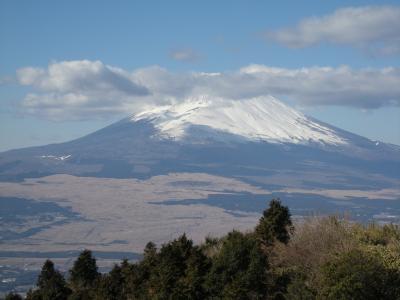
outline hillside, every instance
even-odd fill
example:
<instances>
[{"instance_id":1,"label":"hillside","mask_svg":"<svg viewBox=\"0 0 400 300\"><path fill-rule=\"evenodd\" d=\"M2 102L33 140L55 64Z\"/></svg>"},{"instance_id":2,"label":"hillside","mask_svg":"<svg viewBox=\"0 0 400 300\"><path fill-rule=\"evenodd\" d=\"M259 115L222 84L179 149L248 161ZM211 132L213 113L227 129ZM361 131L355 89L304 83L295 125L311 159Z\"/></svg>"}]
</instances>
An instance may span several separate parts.
<instances>
[{"instance_id":1,"label":"hillside","mask_svg":"<svg viewBox=\"0 0 400 300\"><path fill-rule=\"evenodd\" d=\"M281 205L280 201L272 200L254 230L243 232L233 230L221 238L206 237L204 244L196 245L184 235L157 248L155 244L149 242L145 247L142 260L134 263L124 260L108 273L100 274L90 250L84 250L78 257L70 271L67 282L60 272L56 271L53 262L46 260L38 279L36 289L29 291L27 299L166 299L366 299L400 299L400 228L395 225L380 226L372 224L366 226L331 217L325 218L310 218L293 226L288 208ZM10 294L6 299L21 299L15 294Z\"/></svg>"}]
</instances>

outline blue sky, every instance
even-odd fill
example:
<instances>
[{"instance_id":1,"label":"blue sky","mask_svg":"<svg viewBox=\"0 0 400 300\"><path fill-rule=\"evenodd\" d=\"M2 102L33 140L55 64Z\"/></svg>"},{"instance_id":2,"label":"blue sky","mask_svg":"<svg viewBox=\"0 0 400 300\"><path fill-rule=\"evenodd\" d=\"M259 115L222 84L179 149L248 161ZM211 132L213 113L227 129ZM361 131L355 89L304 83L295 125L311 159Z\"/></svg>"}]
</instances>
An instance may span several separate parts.
<instances>
[{"instance_id":1,"label":"blue sky","mask_svg":"<svg viewBox=\"0 0 400 300\"><path fill-rule=\"evenodd\" d=\"M233 80L241 80L244 68L257 64L256 89L261 94L268 91L306 113L323 121L370 138L400 144L400 92L396 86L400 86L400 18L396 18L400 5L398 1L275 1L26 1L0 1L0 151L15 148L63 141L82 136L117 120L149 103L155 105L163 103L163 97L182 98L186 90L200 90L226 96L223 86L234 86ZM221 74L221 84L197 83L193 76L203 72L216 72ZM265 67L278 69L281 75L278 82L273 72ZM176 85L177 81L189 82L188 86ZM376 24L370 24L371 16L378 20ZM274 86L263 87L271 81L276 81ZM239 84L238 93L247 90ZM145 89L155 97L145 96ZM85 85L74 86L83 80ZM355 87L346 87L347 82Z\"/></svg>"}]
</instances>

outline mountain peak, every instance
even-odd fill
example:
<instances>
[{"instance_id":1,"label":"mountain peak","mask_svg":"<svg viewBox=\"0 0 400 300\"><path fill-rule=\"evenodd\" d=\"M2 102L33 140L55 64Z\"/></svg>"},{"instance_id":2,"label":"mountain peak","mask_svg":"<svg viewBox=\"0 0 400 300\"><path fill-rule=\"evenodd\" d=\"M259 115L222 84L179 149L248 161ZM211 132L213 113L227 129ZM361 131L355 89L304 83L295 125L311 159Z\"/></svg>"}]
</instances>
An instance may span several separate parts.
<instances>
[{"instance_id":1,"label":"mountain peak","mask_svg":"<svg viewBox=\"0 0 400 300\"><path fill-rule=\"evenodd\" d=\"M275 143L293 143L300 144L312 142L331 144L343 144L347 142L332 129L311 119L271 96L258 97L244 100L230 100L206 96L199 96L190 98L181 103L152 109L139 113L131 117L131 121L148 120L158 129L161 137L177 140L184 140L188 138L193 138L189 133L193 133L193 128L201 128L208 131L207 137L216 139L227 138L218 133L212 136L212 132L223 133L250 141L265 141Z\"/></svg>"}]
</instances>

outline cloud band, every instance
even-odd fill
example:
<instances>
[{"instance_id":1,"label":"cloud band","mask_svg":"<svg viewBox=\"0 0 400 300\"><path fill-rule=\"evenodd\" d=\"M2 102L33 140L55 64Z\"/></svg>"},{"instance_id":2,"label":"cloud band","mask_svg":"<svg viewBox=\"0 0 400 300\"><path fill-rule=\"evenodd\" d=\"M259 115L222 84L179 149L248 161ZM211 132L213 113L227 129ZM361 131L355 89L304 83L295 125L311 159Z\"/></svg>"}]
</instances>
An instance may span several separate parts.
<instances>
[{"instance_id":1,"label":"cloud band","mask_svg":"<svg viewBox=\"0 0 400 300\"><path fill-rule=\"evenodd\" d=\"M181 73L174 73L157 66L148 67L129 71L106 65L98 61L77 61L55 62L45 68L25 68L17 70L17 77L20 84L32 87L32 91L22 100L21 107L25 112L52 119L85 119L137 112L148 106L161 105L181 102L188 98L200 95L206 95L243 101L247 98L268 95L289 97L297 105L325 105L346 106L371 109L386 106L400 106L400 69L392 67L379 69L353 69L347 66L335 68L327 67L317 67L297 69L276 68L263 65L249 65L233 72L210 73L195 72Z\"/></svg>"}]
</instances>

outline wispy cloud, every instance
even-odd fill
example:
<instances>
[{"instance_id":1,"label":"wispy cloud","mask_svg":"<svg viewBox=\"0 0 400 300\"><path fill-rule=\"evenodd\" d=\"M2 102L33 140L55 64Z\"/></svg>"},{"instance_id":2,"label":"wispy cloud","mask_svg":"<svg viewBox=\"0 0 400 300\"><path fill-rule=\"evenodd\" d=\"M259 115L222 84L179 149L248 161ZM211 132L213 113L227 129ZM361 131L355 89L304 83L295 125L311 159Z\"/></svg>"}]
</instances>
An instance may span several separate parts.
<instances>
[{"instance_id":1,"label":"wispy cloud","mask_svg":"<svg viewBox=\"0 0 400 300\"><path fill-rule=\"evenodd\" d=\"M296 48L308 47L323 42L338 44L348 45L363 49L373 54L391 55L400 54L400 6L366 6L362 7L351 7L338 9L331 14L319 17L312 17L301 20L296 26L272 31L268 31L265 35L268 39L272 39L289 47Z\"/></svg>"},{"instance_id":2,"label":"wispy cloud","mask_svg":"<svg viewBox=\"0 0 400 300\"><path fill-rule=\"evenodd\" d=\"M296 69L276 68L263 65L249 65L233 72L205 73L200 72L174 73L157 66L153 66L129 71L106 65L98 61L70 61L49 64L48 68L24 68L17 71L17 77L20 84L31 86L33 90L22 100L21 107L25 112L53 119L86 119L112 115L118 113L128 114L142 110L146 106L162 105L180 102L192 97L207 95L225 99L245 100L252 97L271 95L278 97L289 97L296 105L332 105L372 109L387 106L400 106L400 68L391 67L379 69L353 69L347 66L336 67L317 67Z\"/></svg>"},{"instance_id":3,"label":"wispy cloud","mask_svg":"<svg viewBox=\"0 0 400 300\"><path fill-rule=\"evenodd\" d=\"M201 55L197 52L194 50L190 48L179 48L181 49L176 49L172 50L169 54L170 58L171 58L177 61L188 62L193 62L198 61L201 57Z\"/></svg>"}]
</instances>

